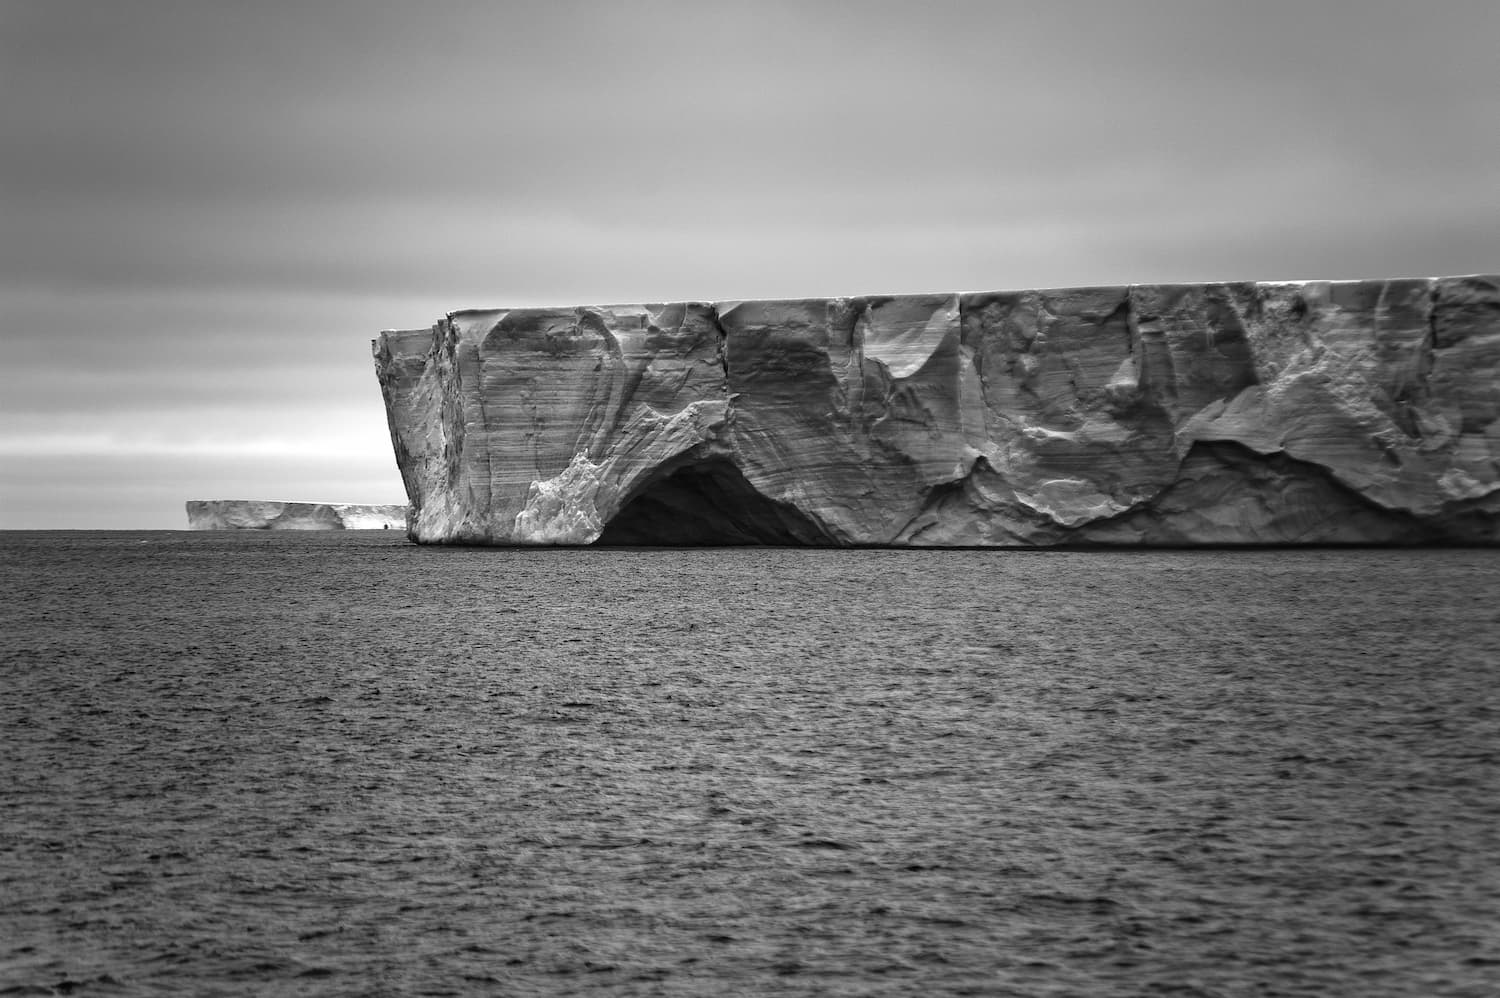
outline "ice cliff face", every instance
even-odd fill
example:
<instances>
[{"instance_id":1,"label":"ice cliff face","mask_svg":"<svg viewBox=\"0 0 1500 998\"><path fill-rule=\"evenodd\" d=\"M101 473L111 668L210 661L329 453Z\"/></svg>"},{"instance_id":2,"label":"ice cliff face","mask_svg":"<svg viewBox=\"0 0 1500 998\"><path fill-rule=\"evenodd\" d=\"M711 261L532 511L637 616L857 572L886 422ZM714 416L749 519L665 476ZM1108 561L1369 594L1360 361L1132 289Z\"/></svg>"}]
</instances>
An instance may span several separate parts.
<instances>
[{"instance_id":1,"label":"ice cliff face","mask_svg":"<svg viewBox=\"0 0 1500 998\"><path fill-rule=\"evenodd\" d=\"M250 529L297 530L406 529L406 506L399 505L337 504L244 500L193 500L185 503L190 530Z\"/></svg>"},{"instance_id":2,"label":"ice cliff face","mask_svg":"<svg viewBox=\"0 0 1500 998\"><path fill-rule=\"evenodd\" d=\"M421 543L543 544L1105 545L1500 542L1500 277L1471 276L1412 280L1140 286L986 293L454 312L430 330L384 332L373 344L396 456L411 503L410 536Z\"/></svg>"}]
</instances>

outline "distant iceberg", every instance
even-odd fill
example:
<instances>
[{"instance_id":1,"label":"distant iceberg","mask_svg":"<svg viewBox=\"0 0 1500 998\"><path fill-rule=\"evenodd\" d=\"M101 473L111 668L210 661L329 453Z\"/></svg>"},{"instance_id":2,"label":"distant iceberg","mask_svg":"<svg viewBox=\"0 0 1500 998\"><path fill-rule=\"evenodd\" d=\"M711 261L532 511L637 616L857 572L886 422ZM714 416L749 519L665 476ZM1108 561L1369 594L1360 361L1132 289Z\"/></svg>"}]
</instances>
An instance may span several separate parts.
<instances>
[{"instance_id":1,"label":"distant iceberg","mask_svg":"<svg viewBox=\"0 0 1500 998\"><path fill-rule=\"evenodd\" d=\"M189 530L289 530L406 529L407 506L399 504L386 505L237 500L191 500L186 503Z\"/></svg>"}]
</instances>

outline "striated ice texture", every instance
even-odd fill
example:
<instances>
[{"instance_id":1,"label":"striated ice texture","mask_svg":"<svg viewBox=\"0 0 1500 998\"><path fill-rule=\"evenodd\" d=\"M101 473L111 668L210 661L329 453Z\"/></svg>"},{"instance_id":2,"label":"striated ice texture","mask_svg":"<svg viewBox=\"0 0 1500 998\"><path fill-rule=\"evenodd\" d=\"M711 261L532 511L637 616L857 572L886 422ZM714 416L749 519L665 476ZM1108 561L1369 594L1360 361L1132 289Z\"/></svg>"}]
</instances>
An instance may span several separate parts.
<instances>
[{"instance_id":1,"label":"striated ice texture","mask_svg":"<svg viewBox=\"0 0 1500 998\"><path fill-rule=\"evenodd\" d=\"M395 452L410 502L409 534L416 542L512 545L737 544L942 546L1496 543L1500 536L1500 276L1342 282L1226 283L768 301L471 310L452 313L429 330L384 332L373 344Z\"/></svg>"},{"instance_id":2,"label":"striated ice texture","mask_svg":"<svg viewBox=\"0 0 1500 998\"><path fill-rule=\"evenodd\" d=\"M406 525L406 507L401 505L346 504L252 500L190 500L185 504L190 530L252 529L285 530L404 529Z\"/></svg>"}]
</instances>

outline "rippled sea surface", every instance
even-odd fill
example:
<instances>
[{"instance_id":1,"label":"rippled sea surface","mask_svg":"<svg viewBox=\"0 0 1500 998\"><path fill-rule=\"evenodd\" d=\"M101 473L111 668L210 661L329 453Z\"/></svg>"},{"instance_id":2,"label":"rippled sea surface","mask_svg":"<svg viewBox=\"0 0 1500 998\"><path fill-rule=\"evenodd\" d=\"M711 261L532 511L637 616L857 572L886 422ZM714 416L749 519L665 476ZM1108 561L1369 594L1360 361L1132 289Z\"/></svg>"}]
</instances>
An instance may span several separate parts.
<instances>
[{"instance_id":1,"label":"rippled sea surface","mask_svg":"<svg viewBox=\"0 0 1500 998\"><path fill-rule=\"evenodd\" d=\"M201 995L1500 995L1500 552L1471 550L1086 553L774 550L491 550L415 548L391 533L109 533L0 533L0 994Z\"/></svg>"}]
</instances>

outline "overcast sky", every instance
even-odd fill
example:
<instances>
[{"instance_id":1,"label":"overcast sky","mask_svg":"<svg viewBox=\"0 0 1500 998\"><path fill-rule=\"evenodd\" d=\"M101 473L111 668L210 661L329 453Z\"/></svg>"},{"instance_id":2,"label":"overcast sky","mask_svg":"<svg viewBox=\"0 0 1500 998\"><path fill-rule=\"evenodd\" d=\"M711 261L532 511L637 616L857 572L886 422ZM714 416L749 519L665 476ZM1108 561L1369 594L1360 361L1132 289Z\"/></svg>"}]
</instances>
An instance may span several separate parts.
<instances>
[{"instance_id":1,"label":"overcast sky","mask_svg":"<svg viewBox=\"0 0 1500 998\"><path fill-rule=\"evenodd\" d=\"M1436 275L1500 270L1500 5L1493 0L1413 2L836 2L534 3L0 0L0 527L183 528L190 497L403 502L368 347L379 329L425 327L449 310L477 306L980 290L1138 282Z\"/></svg>"}]
</instances>

